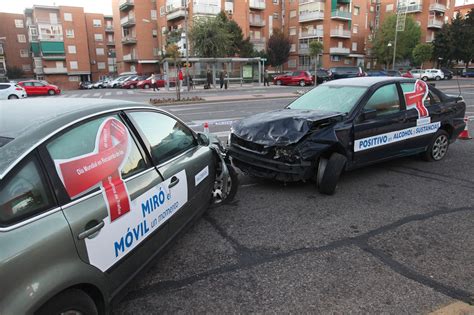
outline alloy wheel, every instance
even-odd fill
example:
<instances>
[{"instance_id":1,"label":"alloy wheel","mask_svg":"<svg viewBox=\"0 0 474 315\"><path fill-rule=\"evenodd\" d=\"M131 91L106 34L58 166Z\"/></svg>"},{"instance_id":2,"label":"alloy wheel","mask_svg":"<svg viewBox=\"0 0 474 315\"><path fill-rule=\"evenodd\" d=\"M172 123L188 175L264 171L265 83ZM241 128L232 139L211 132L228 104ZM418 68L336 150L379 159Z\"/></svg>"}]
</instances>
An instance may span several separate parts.
<instances>
[{"instance_id":1,"label":"alloy wheel","mask_svg":"<svg viewBox=\"0 0 474 315\"><path fill-rule=\"evenodd\" d=\"M446 154L448 149L449 141L446 135L442 134L436 138L432 147L432 151L431 153L434 160L438 161L442 159Z\"/></svg>"}]
</instances>

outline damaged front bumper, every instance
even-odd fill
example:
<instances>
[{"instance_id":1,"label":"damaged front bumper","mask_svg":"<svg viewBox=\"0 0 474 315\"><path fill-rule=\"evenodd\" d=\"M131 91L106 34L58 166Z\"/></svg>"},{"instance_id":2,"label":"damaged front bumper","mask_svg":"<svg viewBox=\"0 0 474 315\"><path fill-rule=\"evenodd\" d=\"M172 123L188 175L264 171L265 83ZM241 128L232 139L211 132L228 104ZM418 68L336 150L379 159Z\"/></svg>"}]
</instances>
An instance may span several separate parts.
<instances>
[{"instance_id":1,"label":"damaged front bumper","mask_svg":"<svg viewBox=\"0 0 474 315\"><path fill-rule=\"evenodd\" d=\"M267 156L232 143L229 149L229 153L232 159L233 164L245 173L253 176L287 182L291 182L304 180L312 178L315 173L315 165L310 161L306 161L296 160L291 163L287 163L270 158Z\"/></svg>"}]
</instances>

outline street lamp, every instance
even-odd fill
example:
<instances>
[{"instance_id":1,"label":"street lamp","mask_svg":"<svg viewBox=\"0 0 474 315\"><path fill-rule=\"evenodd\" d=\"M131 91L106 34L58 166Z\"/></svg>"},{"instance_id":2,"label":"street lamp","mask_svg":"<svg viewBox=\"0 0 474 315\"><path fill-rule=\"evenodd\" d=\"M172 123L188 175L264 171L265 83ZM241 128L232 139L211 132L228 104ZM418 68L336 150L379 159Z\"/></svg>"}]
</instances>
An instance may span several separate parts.
<instances>
[{"instance_id":1,"label":"street lamp","mask_svg":"<svg viewBox=\"0 0 474 315\"><path fill-rule=\"evenodd\" d=\"M187 85L187 89L188 91L190 90L189 77L189 52L188 33L188 8L189 8L188 4L188 0L185 0L185 35L186 55L186 68L185 72Z\"/></svg>"}]
</instances>

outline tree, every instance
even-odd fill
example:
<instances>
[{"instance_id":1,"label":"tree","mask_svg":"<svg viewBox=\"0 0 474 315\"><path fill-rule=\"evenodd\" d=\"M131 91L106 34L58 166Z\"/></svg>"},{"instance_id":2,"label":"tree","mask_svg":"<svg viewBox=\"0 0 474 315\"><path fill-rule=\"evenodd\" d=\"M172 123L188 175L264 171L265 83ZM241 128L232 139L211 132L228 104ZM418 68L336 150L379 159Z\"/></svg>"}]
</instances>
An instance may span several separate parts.
<instances>
[{"instance_id":1,"label":"tree","mask_svg":"<svg viewBox=\"0 0 474 315\"><path fill-rule=\"evenodd\" d=\"M451 24L444 24L440 31L436 32L435 37L432 43L433 47L433 57L438 60L441 65L447 67L451 64L451 61L455 59L454 54L455 45L453 41L452 35Z\"/></svg>"},{"instance_id":2,"label":"tree","mask_svg":"<svg viewBox=\"0 0 474 315\"><path fill-rule=\"evenodd\" d=\"M229 34L230 40L226 55L231 57L237 54L241 56L248 51L250 44L253 51L253 44L248 41L244 40L242 30L240 26L233 20L229 20L225 12L221 11L217 16L216 19L220 19L227 33ZM246 44L248 47L242 47L242 44Z\"/></svg>"},{"instance_id":3,"label":"tree","mask_svg":"<svg viewBox=\"0 0 474 315\"><path fill-rule=\"evenodd\" d=\"M240 46L239 51L239 56L248 58L250 57L254 57L256 53L254 47L254 45L250 42L250 38L245 38L247 39L243 40Z\"/></svg>"},{"instance_id":4,"label":"tree","mask_svg":"<svg viewBox=\"0 0 474 315\"><path fill-rule=\"evenodd\" d=\"M473 7L466 16L464 21L465 27L463 28L464 38L462 42L464 48L462 56L462 60L463 60L467 69L471 60L474 60L474 9Z\"/></svg>"},{"instance_id":5,"label":"tree","mask_svg":"<svg viewBox=\"0 0 474 315\"><path fill-rule=\"evenodd\" d=\"M317 85L317 69L319 62L319 56L323 51L323 43L317 40L314 40L309 43L309 50L310 56L314 57L315 59L315 80L314 85Z\"/></svg>"},{"instance_id":6,"label":"tree","mask_svg":"<svg viewBox=\"0 0 474 315\"><path fill-rule=\"evenodd\" d=\"M267 48L268 60L269 64L275 67L281 67L284 63L288 61L291 47L291 42L284 34L280 29L275 28L272 35L269 39L267 44Z\"/></svg>"},{"instance_id":7,"label":"tree","mask_svg":"<svg viewBox=\"0 0 474 315\"><path fill-rule=\"evenodd\" d=\"M191 46L193 50L193 54L197 56L210 58L225 57L229 51L229 47L232 42L232 37L228 32L222 19L218 18L204 18L202 19L198 19L194 21L194 25L189 33L189 38Z\"/></svg>"},{"instance_id":8,"label":"tree","mask_svg":"<svg viewBox=\"0 0 474 315\"><path fill-rule=\"evenodd\" d=\"M394 48L395 32L397 15L389 15L377 32L373 43L373 47L376 56L379 61L385 64L387 68L388 68L392 61ZM416 45L420 42L421 30L414 20L411 16L407 16L406 18L404 31L399 31L397 36L396 51L396 55L395 60L409 59L412 60L412 52Z\"/></svg>"},{"instance_id":9,"label":"tree","mask_svg":"<svg viewBox=\"0 0 474 315\"><path fill-rule=\"evenodd\" d=\"M9 79L18 79L23 77L25 73L24 73L23 69L15 66L11 67L7 67L7 75Z\"/></svg>"},{"instance_id":10,"label":"tree","mask_svg":"<svg viewBox=\"0 0 474 315\"><path fill-rule=\"evenodd\" d=\"M423 63L432 59L433 51L433 47L431 44L427 43L421 43L417 45L416 45L412 53L414 62L415 62L415 65L421 65L421 69L423 69Z\"/></svg>"},{"instance_id":11,"label":"tree","mask_svg":"<svg viewBox=\"0 0 474 315\"><path fill-rule=\"evenodd\" d=\"M180 81L178 77L177 59L180 57L179 47L175 44L171 44L167 46L166 47L166 57L167 57L172 60L173 64L177 71L176 81L175 85L176 89L177 100L180 101L181 94L181 90Z\"/></svg>"}]
</instances>

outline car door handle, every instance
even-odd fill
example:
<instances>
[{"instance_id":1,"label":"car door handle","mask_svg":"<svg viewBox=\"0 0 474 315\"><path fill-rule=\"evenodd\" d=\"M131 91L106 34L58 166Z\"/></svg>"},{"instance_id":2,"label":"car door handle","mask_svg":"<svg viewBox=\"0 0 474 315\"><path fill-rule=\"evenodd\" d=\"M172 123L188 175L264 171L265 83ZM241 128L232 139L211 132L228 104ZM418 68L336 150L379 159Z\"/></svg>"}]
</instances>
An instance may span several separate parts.
<instances>
[{"instance_id":1,"label":"car door handle","mask_svg":"<svg viewBox=\"0 0 474 315\"><path fill-rule=\"evenodd\" d=\"M105 224L104 221L102 221L93 227L79 234L78 237L79 240L82 240L96 233L103 228Z\"/></svg>"},{"instance_id":2,"label":"car door handle","mask_svg":"<svg viewBox=\"0 0 474 315\"><path fill-rule=\"evenodd\" d=\"M179 183L179 178L178 178L175 176L174 175L171 179L171 181L168 187L169 188L171 188L175 186Z\"/></svg>"}]
</instances>

